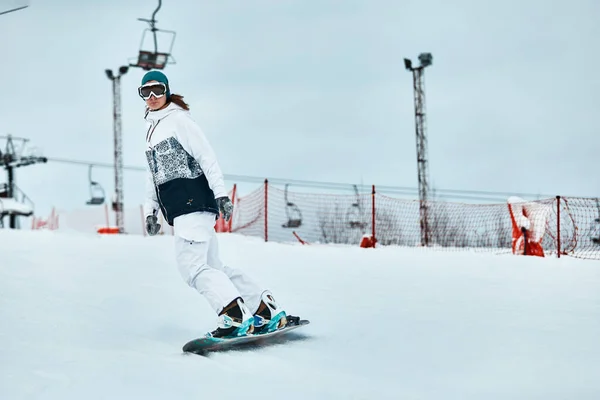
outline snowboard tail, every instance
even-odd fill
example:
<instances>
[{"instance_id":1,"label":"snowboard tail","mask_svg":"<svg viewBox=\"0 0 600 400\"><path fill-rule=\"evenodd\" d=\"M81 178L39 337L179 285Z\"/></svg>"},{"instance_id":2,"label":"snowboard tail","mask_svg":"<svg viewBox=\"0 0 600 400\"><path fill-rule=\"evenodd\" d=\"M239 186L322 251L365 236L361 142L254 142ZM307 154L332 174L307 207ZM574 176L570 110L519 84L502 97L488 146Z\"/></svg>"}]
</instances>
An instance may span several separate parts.
<instances>
[{"instance_id":1,"label":"snowboard tail","mask_svg":"<svg viewBox=\"0 0 600 400\"><path fill-rule=\"evenodd\" d=\"M244 336L228 338L217 338L209 336L197 338L189 341L184 345L182 349L184 353L204 354L213 351L221 351L236 348L243 345L252 344L258 344L266 340L278 337L303 326L308 325L311 321L298 318L300 317L287 316L288 323L284 328L278 329L272 332L252 334Z\"/></svg>"}]
</instances>

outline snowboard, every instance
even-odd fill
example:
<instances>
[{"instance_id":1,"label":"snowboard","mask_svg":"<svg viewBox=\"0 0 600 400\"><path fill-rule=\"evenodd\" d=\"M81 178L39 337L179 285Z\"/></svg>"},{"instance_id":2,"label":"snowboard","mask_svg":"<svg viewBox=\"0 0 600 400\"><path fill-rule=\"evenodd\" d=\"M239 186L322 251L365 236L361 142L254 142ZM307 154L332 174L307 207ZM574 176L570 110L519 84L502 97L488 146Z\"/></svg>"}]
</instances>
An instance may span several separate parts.
<instances>
[{"instance_id":1,"label":"snowboard","mask_svg":"<svg viewBox=\"0 0 600 400\"><path fill-rule=\"evenodd\" d=\"M202 337L191 340L184 345L182 349L184 353L205 354L209 352L231 350L245 345L256 344L261 344L264 342L286 334L298 328L308 325L311 321L292 316L287 316L288 320L288 324L283 328L268 333L252 334L245 336L230 338L226 338Z\"/></svg>"}]
</instances>

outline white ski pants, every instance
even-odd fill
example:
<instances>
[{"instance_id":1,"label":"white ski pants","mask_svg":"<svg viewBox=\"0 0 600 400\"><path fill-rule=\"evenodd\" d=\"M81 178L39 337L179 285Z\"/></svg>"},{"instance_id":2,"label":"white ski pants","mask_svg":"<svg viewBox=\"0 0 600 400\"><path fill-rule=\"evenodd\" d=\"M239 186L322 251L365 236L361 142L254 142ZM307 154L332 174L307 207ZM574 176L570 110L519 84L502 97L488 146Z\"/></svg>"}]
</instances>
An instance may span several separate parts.
<instances>
[{"instance_id":1,"label":"white ski pants","mask_svg":"<svg viewBox=\"0 0 600 400\"><path fill-rule=\"evenodd\" d=\"M224 265L219 256L218 238L214 229L214 217L211 219L195 220L194 235L174 235L176 256L179 272L186 283L203 295L217 314L235 298L242 297L246 305L252 313L256 312L259 306L264 289L259 286L256 282L241 270Z\"/></svg>"}]
</instances>

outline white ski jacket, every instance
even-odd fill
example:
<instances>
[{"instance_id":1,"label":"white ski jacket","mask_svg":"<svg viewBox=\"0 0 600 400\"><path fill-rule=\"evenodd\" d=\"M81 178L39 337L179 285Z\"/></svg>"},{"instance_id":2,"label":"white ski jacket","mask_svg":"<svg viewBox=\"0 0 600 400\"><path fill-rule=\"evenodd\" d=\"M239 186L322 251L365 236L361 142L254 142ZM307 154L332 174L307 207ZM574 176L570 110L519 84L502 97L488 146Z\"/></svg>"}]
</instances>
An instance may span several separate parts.
<instances>
[{"instance_id":1,"label":"white ski jacket","mask_svg":"<svg viewBox=\"0 0 600 400\"><path fill-rule=\"evenodd\" d=\"M210 213L213 225L219 213L216 198L228 195L225 188L223 175L212 147L203 132L187 111L172 102L168 107L157 111L147 111L145 118L148 123L146 138L146 157L149 169L147 176L146 199L144 206L144 217L157 213L160 209L168 223L176 229L187 219L186 226L190 227L190 218L207 218L198 214Z\"/></svg>"}]
</instances>

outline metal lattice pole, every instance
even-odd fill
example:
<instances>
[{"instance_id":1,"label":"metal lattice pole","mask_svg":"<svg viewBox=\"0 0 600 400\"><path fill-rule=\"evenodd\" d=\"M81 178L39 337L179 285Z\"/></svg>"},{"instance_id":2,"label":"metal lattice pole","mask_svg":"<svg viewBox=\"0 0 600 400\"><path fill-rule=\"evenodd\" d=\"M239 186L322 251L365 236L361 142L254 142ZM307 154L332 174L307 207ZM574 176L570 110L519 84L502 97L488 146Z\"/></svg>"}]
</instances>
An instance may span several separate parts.
<instances>
[{"instance_id":1,"label":"metal lattice pole","mask_svg":"<svg viewBox=\"0 0 600 400\"><path fill-rule=\"evenodd\" d=\"M128 66L120 66L118 75L114 75L111 69L104 70L107 76L112 82L113 92L113 123L114 145L114 163L115 185L115 193L112 206L116 216L116 225L120 233L124 233L124 229L123 206L124 202L123 189L123 174L122 139L121 110L121 97L120 80L122 76L128 72Z\"/></svg>"},{"instance_id":2,"label":"metal lattice pole","mask_svg":"<svg viewBox=\"0 0 600 400\"><path fill-rule=\"evenodd\" d=\"M124 233L123 212L123 172L122 149L121 113L120 94L120 76L118 76L113 80L114 98L114 149L115 171L115 200L114 209L116 216L116 225L118 228L120 233Z\"/></svg>"},{"instance_id":3,"label":"metal lattice pole","mask_svg":"<svg viewBox=\"0 0 600 400\"><path fill-rule=\"evenodd\" d=\"M413 67L411 61L407 59L404 60L406 69L410 70L413 75L415 125L417 155L420 222L421 246L428 246L430 242L430 232L428 206L429 184L428 160L425 99L424 80L424 69L432 63L432 57L430 53L423 53L418 56L421 63L419 67Z\"/></svg>"},{"instance_id":4,"label":"metal lattice pole","mask_svg":"<svg viewBox=\"0 0 600 400\"><path fill-rule=\"evenodd\" d=\"M415 122L417 152L418 174L419 204L420 214L421 244L426 247L429 243L428 197L429 192L428 171L426 123L425 96L424 87L423 68L419 68L413 71L414 80Z\"/></svg>"}]
</instances>

